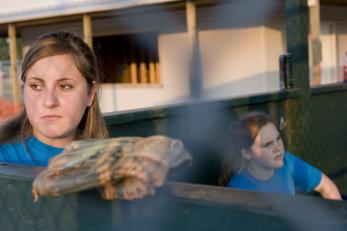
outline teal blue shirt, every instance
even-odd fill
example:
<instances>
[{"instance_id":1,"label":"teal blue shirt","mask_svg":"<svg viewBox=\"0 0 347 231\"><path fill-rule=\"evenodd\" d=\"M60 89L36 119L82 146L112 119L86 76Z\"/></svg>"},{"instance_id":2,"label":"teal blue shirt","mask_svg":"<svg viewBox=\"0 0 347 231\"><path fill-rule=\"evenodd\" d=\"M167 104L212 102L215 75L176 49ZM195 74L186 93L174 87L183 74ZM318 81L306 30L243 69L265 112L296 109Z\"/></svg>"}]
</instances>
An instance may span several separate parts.
<instances>
[{"instance_id":1,"label":"teal blue shirt","mask_svg":"<svg viewBox=\"0 0 347 231\"><path fill-rule=\"evenodd\" d=\"M32 136L26 140L22 141L15 142L17 143L0 144L0 163L15 164L19 164L37 166L48 166L48 160L56 155L61 153L63 150L63 148L59 148L48 145L40 141L36 137Z\"/></svg>"},{"instance_id":2,"label":"teal blue shirt","mask_svg":"<svg viewBox=\"0 0 347 231\"><path fill-rule=\"evenodd\" d=\"M255 178L246 170L244 170L232 177L228 184L228 187L250 190L258 191L263 192L270 192L283 194L290 195L295 195L296 191L307 192L313 191L320 182L322 176L322 172L299 158L290 153L286 151L284 157L284 164L280 169L275 169L274 174L271 178L265 181L259 180Z\"/></svg>"}]
</instances>

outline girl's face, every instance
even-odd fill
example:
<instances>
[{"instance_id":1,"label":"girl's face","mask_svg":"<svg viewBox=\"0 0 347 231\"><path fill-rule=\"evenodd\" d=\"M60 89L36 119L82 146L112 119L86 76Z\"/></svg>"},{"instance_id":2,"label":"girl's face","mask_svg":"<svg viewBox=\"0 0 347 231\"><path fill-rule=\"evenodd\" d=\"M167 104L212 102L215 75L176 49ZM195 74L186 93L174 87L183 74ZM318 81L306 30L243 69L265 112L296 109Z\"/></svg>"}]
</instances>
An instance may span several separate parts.
<instances>
[{"instance_id":1,"label":"girl's face","mask_svg":"<svg viewBox=\"0 0 347 231\"><path fill-rule=\"evenodd\" d=\"M273 123L268 123L262 127L259 131L258 135L257 135L253 144L248 152L243 156L250 161L251 161L253 166L258 166L262 168L273 169L283 167L284 147L283 142L281 137L277 129Z\"/></svg>"},{"instance_id":2,"label":"girl's face","mask_svg":"<svg viewBox=\"0 0 347 231\"><path fill-rule=\"evenodd\" d=\"M74 139L79 124L84 114L87 107L91 105L95 94L95 82L90 90L85 79L78 70L71 55L67 54L62 54L44 58L35 63L27 73L24 85L24 103L28 118L33 128L33 134L41 141L52 146L63 147Z\"/></svg>"}]
</instances>

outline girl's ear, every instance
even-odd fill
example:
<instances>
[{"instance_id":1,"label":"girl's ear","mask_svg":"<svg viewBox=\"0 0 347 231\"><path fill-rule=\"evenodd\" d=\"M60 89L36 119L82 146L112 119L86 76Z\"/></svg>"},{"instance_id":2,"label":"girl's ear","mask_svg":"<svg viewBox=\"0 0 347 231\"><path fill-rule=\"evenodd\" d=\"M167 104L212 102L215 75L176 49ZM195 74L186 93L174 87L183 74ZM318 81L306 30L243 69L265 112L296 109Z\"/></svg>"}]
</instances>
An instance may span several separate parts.
<instances>
[{"instance_id":1,"label":"girl's ear","mask_svg":"<svg viewBox=\"0 0 347 231\"><path fill-rule=\"evenodd\" d=\"M247 160L251 159L252 157L250 151L246 149L241 149L241 153L243 158Z\"/></svg>"},{"instance_id":2,"label":"girl's ear","mask_svg":"<svg viewBox=\"0 0 347 231\"><path fill-rule=\"evenodd\" d=\"M92 83L92 88L90 90L88 101L88 102L87 106L90 107L92 105L94 97L95 97L96 91L96 86L97 88L96 83L94 80Z\"/></svg>"}]
</instances>

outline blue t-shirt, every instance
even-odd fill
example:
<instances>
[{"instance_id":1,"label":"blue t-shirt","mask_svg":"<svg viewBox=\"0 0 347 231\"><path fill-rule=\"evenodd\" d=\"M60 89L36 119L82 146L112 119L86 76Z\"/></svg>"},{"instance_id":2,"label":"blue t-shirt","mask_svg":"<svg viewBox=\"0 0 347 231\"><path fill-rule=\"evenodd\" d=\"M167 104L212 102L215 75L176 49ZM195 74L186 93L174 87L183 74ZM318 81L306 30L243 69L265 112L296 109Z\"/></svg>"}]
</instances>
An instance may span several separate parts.
<instances>
[{"instance_id":1,"label":"blue t-shirt","mask_svg":"<svg viewBox=\"0 0 347 231\"><path fill-rule=\"evenodd\" d=\"M308 192L313 191L320 182L322 177L322 172L317 169L299 158L290 153L286 151L284 155L284 164L280 169L275 169L274 174L271 178L265 181L259 180L255 178L246 170L244 170L237 174L232 177L228 184L228 187L250 190L258 191L263 192L270 192L283 194L290 195L295 195L296 190L304 192Z\"/></svg>"},{"instance_id":2,"label":"blue t-shirt","mask_svg":"<svg viewBox=\"0 0 347 231\"><path fill-rule=\"evenodd\" d=\"M17 143L0 144L0 163L17 164L29 165L36 166L48 166L48 160L56 155L61 153L64 149L48 145L40 141L36 137L32 136L22 142L22 141L15 142Z\"/></svg>"}]
</instances>

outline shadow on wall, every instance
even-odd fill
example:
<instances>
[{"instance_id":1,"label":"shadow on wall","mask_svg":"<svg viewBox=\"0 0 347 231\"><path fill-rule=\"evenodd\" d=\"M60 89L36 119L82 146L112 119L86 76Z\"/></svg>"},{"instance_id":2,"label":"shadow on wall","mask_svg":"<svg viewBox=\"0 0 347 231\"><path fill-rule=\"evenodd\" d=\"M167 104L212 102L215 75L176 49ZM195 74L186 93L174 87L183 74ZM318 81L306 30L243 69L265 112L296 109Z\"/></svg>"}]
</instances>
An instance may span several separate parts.
<instances>
[{"instance_id":1,"label":"shadow on wall","mask_svg":"<svg viewBox=\"0 0 347 231\"><path fill-rule=\"evenodd\" d=\"M220 99L225 98L255 95L259 94L272 92L279 91L279 72L272 71L274 72L265 72L243 77L238 79L231 79L230 81L211 87L205 87L202 91L202 99Z\"/></svg>"}]
</instances>

